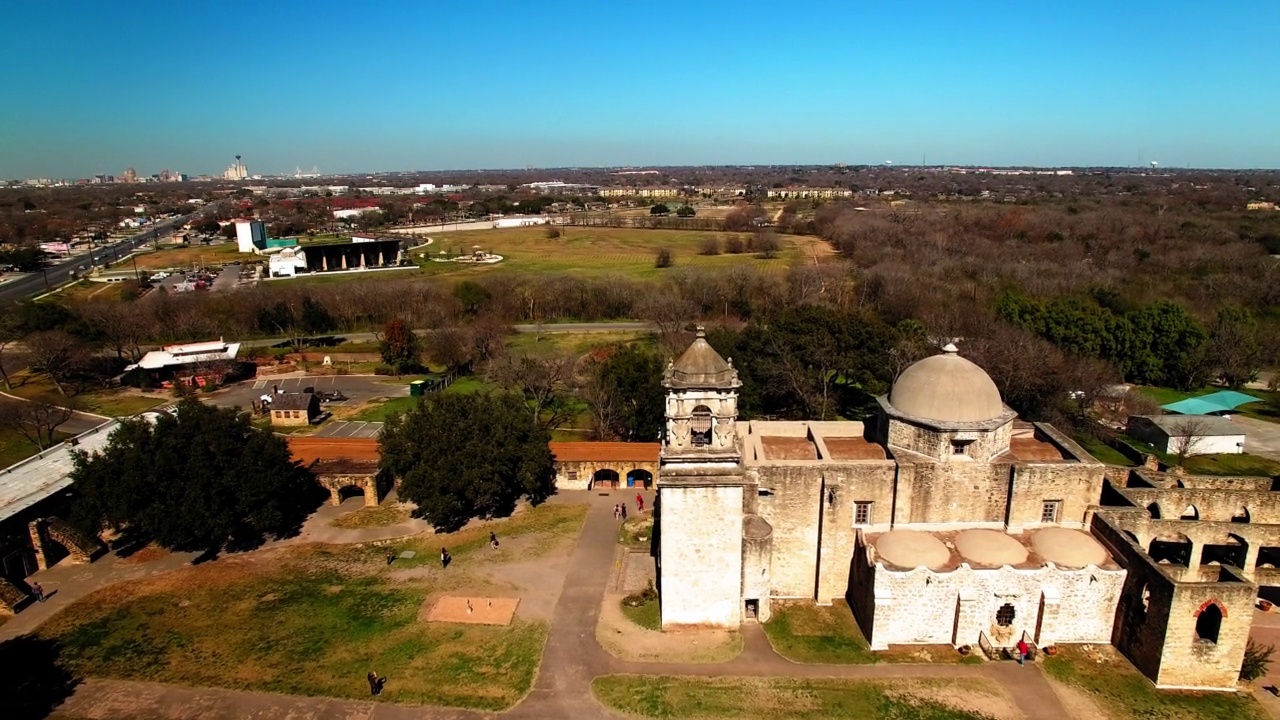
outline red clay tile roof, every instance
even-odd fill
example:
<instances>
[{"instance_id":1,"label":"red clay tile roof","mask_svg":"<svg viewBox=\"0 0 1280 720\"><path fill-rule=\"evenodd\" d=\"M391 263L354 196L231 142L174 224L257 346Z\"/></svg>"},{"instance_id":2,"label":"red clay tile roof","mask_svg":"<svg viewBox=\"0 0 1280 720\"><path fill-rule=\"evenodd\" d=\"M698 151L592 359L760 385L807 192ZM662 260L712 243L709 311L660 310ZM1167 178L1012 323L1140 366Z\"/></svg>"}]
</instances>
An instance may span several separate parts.
<instances>
[{"instance_id":1,"label":"red clay tile roof","mask_svg":"<svg viewBox=\"0 0 1280 720\"><path fill-rule=\"evenodd\" d=\"M566 462L657 462L659 458L660 443L594 442L550 442L549 446L557 461Z\"/></svg>"}]
</instances>

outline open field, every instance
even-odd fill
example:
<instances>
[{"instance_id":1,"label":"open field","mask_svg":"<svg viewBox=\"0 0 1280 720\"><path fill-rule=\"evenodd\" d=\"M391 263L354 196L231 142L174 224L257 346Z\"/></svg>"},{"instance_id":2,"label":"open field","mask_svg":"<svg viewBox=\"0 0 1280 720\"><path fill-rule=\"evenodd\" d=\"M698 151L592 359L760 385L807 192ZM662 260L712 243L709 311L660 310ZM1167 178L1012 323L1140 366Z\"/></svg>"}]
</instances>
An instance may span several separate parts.
<instances>
[{"instance_id":1,"label":"open field","mask_svg":"<svg viewBox=\"0 0 1280 720\"><path fill-rule=\"evenodd\" d=\"M78 393L68 390L68 395L64 398L48 378L23 370L10 376L13 384L10 394L29 399L43 398L55 404L64 404L77 410L112 417L122 417L138 414L173 401L173 396L163 392L144 392L129 387L111 390L94 390Z\"/></svg>"},{"instance_id":2,"label":"open field","mask_svg":"<svg viewBox=\"0 0 1280 720\"><path fill-rule=\"evenodd\" d=\"M465 252L478 245L485 251L503 256L504 260L496 265L469 268L456 266L452 263L427 263L446 267L458 273L497 272L571 272L577 274L618 274L642 278L658 277L665 271L654 267L655 252L660 248L672 250L676 267L721 268L741 265L772 272L781 272L791 265L820 261L833 253L829 244L815 237L781 236L783 248L776 258L767 261L750 254L705 256L697 254L704 238L722 239L735 234L716 232L561 226L563 236L555 239L546 238L546 226L457 233L432 234L434 242L427 250L430 254ZM750 234L738 233L745 241Z\"/></svg>"},{"instance_id":3,"label":"open field","mask_svg":"<svg viewBox=\"0 0 1280 720\"><path fill-rule=\"evenodd\" d=\"M1053 681L1069 686L1071 691L1083 693L1087 701L1092 701L1112 719L1142 718L1150 720L1264 720L1268 716L1260 705L1249 695L1220 692L1183 692L1159 691L1110 646L1059 646L1059 654L1044 659L1044 670Z\"/></svg>"},{"instance_id":4,"label":"open field","mask_svg":"<svg viewBox=\"0 0 1280 720\"><path fill-rule=\"evenodd\" d=\"M228 242L209 246L194 245L186 247L164 248L157 251L147 252L145 248L139 248L139 253L136 257L137 267L141 270L151 271L172 268L189 268L193 266L215 264L219 265L236 261L255 260L263 260L261 256L239 252L236 242ZM125 262L116 269L132 269L132 262Z\"/></svg>"},{"instance_id":5,"label":"open field","mask_svg":"<svg viewBox=\"0 0 1280 720\"><path fill-rule=\"evenodd\" d=\"M508 627L423 622L422 614L440 594L521 596L521 608L549 604L538 594L558 593L559 583L543 577L544 591L531 580L516 586L503 580L506 567L523 567L531 558L566 552L586 513L583 506L545 505L492 524L478 525L450 535L425 535L400 541L393 550L417 549L419 557L386 564L387 547L304 545L228 557L160 576L100 590L70 606L42 628L41 635L61 642L64 662L79 675L347 698L368 698L365 675L372 668L389 679L381 701L499 710L515 704L531 687L545 640L548 617L520 617ZM486 546L490 528L504 537L504 553L494 553ZM448 570L439 568L437 551L445 543L456 560Z\"/></svg>"},{"instance_id":6,"label":"open field","mask_svg":"<svg viewBox=\"0 0 1280 720\"><path fill-rule=\"evenodd\" d=\"M595 678L592 684L593 695L604 705L616 711L648 718L776 718L814 720L836 717L864 718L898 718L914 720L977 720L1019 717L1007 693L990 680L971 678L960 681L878 681L827 679L702 678L659 676L608 675Z\"/></svg>"},{"instance_id":7,"label":"open field","mask_svg":"<svg viewBox=\"0 0 1280 720\"><path fill-rule=\"evenodd\" d=\"M411 506L396 502L387 501L377 506L362 508L333 520L330 524L334 527L345 529L353 529L379 527L384 527L398 524L409 519Z\"/></svg>"},{"instance_id":8,"label":"open field","mask_svg":"<svg viewBox=\"0 0 1280 720\"><path fill-rule=\"evenodd\" d=\"M14 429L5 428L0 430L0 468L5 468L40 452L37 446ZM54 437L55 443L71 436L65 433L55 432Z\"/></svg>"}]
</instances>

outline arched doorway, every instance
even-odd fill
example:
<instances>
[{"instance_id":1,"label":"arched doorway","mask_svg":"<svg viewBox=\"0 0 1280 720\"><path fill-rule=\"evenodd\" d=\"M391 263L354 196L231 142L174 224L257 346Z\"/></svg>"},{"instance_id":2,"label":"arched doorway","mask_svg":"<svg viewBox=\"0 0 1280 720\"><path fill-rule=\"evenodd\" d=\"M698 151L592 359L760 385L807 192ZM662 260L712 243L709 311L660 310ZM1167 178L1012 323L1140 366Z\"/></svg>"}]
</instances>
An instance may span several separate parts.
<instances>
[{"instance_id":1,"label":"arched doorway","mask_svg":"<svg viewBox=\"0 0 1280 720\"><path fill-rule=\"evenodd\" d=\"M1180 533L1173 533L1160 536L1152 540L1148 553L1152 560L1158 563L1181 565L1185 567L1190 565L1193 544L1188 537Z\"/></svg>"},{"instance_id":2,"label":"arched doorway","mask_svg":"<svg viewBox=\"0 0 1280 720\"><path fill-rule=\"evenodd\" d=\"M638 488L649 489L652 487L653 479L652 473L646 470L640 469L633 469L627 475L627 480L626 484L628 488Z\"/></svg>"},{"instance_id":3,"label":"arched doorway","mask_svg":"<svg viewBox=\"0 0 1280 720\"><path fill-rule=\"evenodd\" d=\"M364 488L353 484L349 484L339 488L336 493L335 504L340 504L349 499L358 497L364 499L366 494Z\"/></svg>"},{"instance_id":4,"label":"arched doorway","mask_svg":"<svg viewBox=\"0 0 1280 720\"><path fill-rule=\"evenodd\" d=\"M609 469L597 470L593 475L592 482L592 488L597 489L617 489L619 486L619 475L616 471Z\"/></svg>"}]
</instances>

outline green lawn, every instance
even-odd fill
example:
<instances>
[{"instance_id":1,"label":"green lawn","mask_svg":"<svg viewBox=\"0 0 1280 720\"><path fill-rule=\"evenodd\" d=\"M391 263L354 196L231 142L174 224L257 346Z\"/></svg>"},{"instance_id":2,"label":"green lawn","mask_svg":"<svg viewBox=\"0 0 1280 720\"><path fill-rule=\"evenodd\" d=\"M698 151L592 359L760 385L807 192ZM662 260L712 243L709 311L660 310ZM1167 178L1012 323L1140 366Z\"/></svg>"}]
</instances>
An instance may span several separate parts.
<instances>
[{"instance_id":1,"label":"green lawn","mask_svg":"<svg viewBox=\"0 0 1280 720\"><path fill-rule=\"evenodd\" d=\"M623 675L608 675L594 678L591 691L603 705L621 713L648 718L764 718L794 720L816 720L836 717L911 720L982 720L988 716L960 708L967 697L999 698L1000 692L990 680L974 678L961 682L933 681L926 684L907 681L885 682L833 679L738 678L730 677L708 678ZM936 698L949 698L950 703L939 702Z\"/></svg>"},{"instance_id":2,"label":"green lawn","mask_svg":"<svg viewBox=\"0 0 1280 720\"><path fill-rule=\"evenodd\" d=\"M633 607L623 603L621 605L623 613L630 621L641 627L651 630L661 630L661 618L659 602L655 600L643 604L637 607Z\"/></svg>"},{"instance_id":3,"label":"green lawn","mask_svg":"<svg viewBox=\"0 0 1280 720\"><path fill-rule=\"evenodd\" d=\"M1093 438L1077 437L1075 441L1095 458L1101 462L1113 465L1134 466L1135 464L1120 452L1105 443Z\"/></svg>"},{"instance_id":4,"label":"green lawn","mask_svg":"<svg viewBox=\"0 0 1280 720\"><path fill-rule=\"evenodd\" d=\"M345 420L375 422L385 422L390 415L397 413L403 414L417 405L421 398L408 396L404 397L387 398L375 401L366 406L353 416L345 418Z\"/></svg>"},{"instance_id":5,"label":"green lawn","mask_svg":"<svg viewBox=\"0 0 1280 720\"><path fill-rule=\"evenodd\" d=\"M1215 454L1213 455L1198 455L1187 458L1184 465L1188 472L1193 474L1227 476L1263 476L1272 477L1280 474L1280 463L1268 458L1247 454Z\"/></svg>"},{"instance_id":6,"label":"green lawn","mask_svg":"<svg viewBox=\"0 0 1280 720\"><path fill-rule=\"evenodd\" d=\"M838 601L829 606L801 603L773 606L771 619L762 626L775 651L792 661L804 663L839 664L867 664L877 662L855 621L847 604L843 601Z\"/></svg>"},{"instance_id":7,"label":"green lawn","mask_svg":"<svg viewBox=\"0 0 1280 720\"><path fill-rule=\"evenodd\" d=\"M39 448L15 430L5 428L0 430L0 468L6 468L38 453ZM70 437L69 433L54 432L55 443Z\"/></svg>"},{"instance_id":8,"label":"green lawn","mask_svg":"<svg viewBox=\"0 0 1280 720\"><path fill-rule=\"evenodd\" d=\"M499 710L513 706L532 685L547 633L545 623L518 621L507 627L422 622L419 613L430 595L459 588L485 588L488 567L502 560L485 546L490 528L503 537L531 534L548 544L580 532L585 506L545 505L497 523L455 533L403 540L393 550L416 548L420 558L385 564L388 547L307 545L262 554L225 558L162 575L104 588L77 601L44 626L39 633L61 643L63 660L76 675L368 700L366 673L372 669L390 679L379 701ZM447 543L456 561L448 570L439 569L435 553Z\"/></svg>"},{"instance_id":9,"label":"green lawn","mask_svg":"<svg viewBox=\"0 0 1280 720\"><path fill-rule=\"evenodd\" d=\"M372 507L364 507L334 520L329 524L335 527L346 529L354 529L376 527L384 527L398 524L405 521L409 518L409 512L402 504L385 502L380 505Z\"/></svg>"},{"instance_id":10,"label":"green lawn","mask_svg":"<svg viewBox=\"0 0 1280 720\"><path fill-rule=\"evenodd\" d=\"M1085 691L1114 718L1142 718L1146 720L1264 720L1268 716L1260 705L1248 695L1222 692L1203 693L1160 691L1110 647L1092 646L1091 655L1079 646L1058 646L1059 654L1044 659L1044 669L1053 680L1076 686Z\"/></svg>"}]
</instances>

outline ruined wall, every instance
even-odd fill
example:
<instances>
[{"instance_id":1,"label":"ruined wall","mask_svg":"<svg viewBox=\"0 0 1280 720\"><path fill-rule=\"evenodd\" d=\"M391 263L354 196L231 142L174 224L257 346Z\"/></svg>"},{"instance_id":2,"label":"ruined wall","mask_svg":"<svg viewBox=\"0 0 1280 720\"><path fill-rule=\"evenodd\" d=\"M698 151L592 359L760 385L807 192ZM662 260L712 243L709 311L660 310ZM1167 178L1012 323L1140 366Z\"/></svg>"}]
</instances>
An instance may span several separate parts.
<instances>
[{"instance_id":1,"label":"ruined wall","mask_svg":"<svg viewBox=\"0 0 1280 720\"><path fill-rule=\"evenodd\" d=\"M682 486L662 485L659 491L660 512L659 521L662 625L664 629L686 626L738 627L743 611L741 593L742 569L743 489L740 485L714 486Z\"/></svg>"},{"instance_id":2,"label":"ruined wall","mask_svg":"<svg viewBox=\"0 0 1280 720\"><path fill-rule=\"evenodd\" d=\"M1231 522L1240 510L1246 510L1249 523L1268 524L1280 523L1280 495L1267 490L1241 489L1197 488L1120 488L1119 492L1137 507L1146 507L1153 503L1157 505L1161 519L1178 519L1189 506L1194 506L1201 520L1208 521Z\"/></svg>"},{"instance_id":3,"label":"ruined wall","mask_svg":"<svg viewBox=\"0 0 1280 720\"><path fill-rule=\"evenodd\" d=\"M1235 689L1252 621L1253 606L1256 598L1256 585L1232 578L1228 568L1222 568L1220 576L1223 581L1212 583L1176 583L1170 603L1159 672L1155 681L1158 687ZM1216 643L1194 637L1198 617L1211 604L1216 604L1224 615Z\"/></svg>"}]
</instances>

